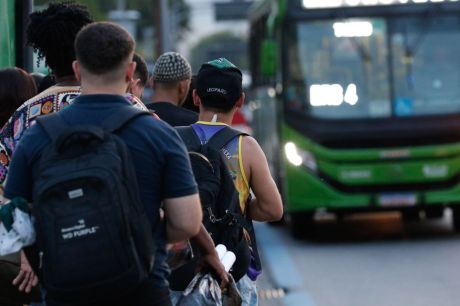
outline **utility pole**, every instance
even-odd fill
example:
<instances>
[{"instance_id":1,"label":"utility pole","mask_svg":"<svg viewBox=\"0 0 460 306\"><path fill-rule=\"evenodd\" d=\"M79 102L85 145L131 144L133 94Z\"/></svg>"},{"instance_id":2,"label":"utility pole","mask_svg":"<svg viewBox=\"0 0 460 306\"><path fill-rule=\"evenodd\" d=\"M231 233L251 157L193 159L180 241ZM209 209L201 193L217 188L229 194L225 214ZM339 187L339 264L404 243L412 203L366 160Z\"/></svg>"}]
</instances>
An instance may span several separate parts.
<instances>
[{"instance_id":1,"label":"utility pole","mask_svg":"<svg viewBox=\"0 0 460 306\"><path fill-rule=\"evenodd\" d=\"M154 35L154 42L155 58L159 56L161 53L162 48L162 44L161 42L162 40L161 35L162 31L161 26L161 9L160 2L157 0L152 0L153 6L152 4L153 9L153 13Z\"/></svg>"},{"instance_id":2,"label":"utility pole","mask_svg":"<svg viewBox=\"0 0 460 306\"><path fill-rule=\"evenodd\" d=\"M172 41L171 36L170 25L169 16L170 12L167 0L160 0L161 4L161 14L162 28L163 34L162 32L163 44L163 52L170 51L171 51L172 47Z\"/></svg>"},{"instance_id":3,"label":"utility pole","mask_svg":"<svg viewBox=\"0 0 460 306\"><path fill-rule=\"evenodd\" d=\"M124 11L125 9L125 0L117 0L117 10Z\"/></svg>"},{"instance_id":4,"label":"utility pole","mask_svg":"<svg viewBox=\"0 0 460 306\"><path fill-rule=\"evenodd\" d=\"M154 10L153 14L155 27L155 49L157 58L161 54L172 49L171 34L170 30L169 13L168 0L153 0L153 6Z\"/></svg>"}]
</instances>

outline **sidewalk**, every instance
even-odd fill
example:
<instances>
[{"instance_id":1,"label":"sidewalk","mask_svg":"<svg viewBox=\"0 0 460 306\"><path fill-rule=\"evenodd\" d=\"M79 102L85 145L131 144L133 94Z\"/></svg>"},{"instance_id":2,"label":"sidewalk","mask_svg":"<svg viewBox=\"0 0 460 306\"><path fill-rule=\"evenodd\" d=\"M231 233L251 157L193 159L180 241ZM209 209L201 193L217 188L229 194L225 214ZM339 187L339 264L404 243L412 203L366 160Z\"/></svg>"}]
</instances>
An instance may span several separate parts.
<instances>
[{"instance_id":1,"label":"sidewalk","mask_svg":"<svg viewBox=\"0 0 460 306\"><path fill-rule=\"evenodd\" d=\"M263 238L259 238L258 242L259 246L259 252L263 266L263 272L257 281L259 302L259 306L284 306L283 299L286 293L283 288L279 288L276 283L275 279L272 274L271 263L266 253L270 252L270 247L267 247L266 243ZM269 225L256 224L256 233L260 231L260 226L267 226ZM262 243L265 245L260 245Z\"/></svg>"},{"instance_id":2,"label":"sidewalk","mask_svg":"<svg viewBox=\"0 0 460 306\"><path fill-rule=\"evenodd\" d=\"M262 274L257 281L259 302L259 306L285 306L282 302L285 294L283 289L277 288L273 281L273 279L270 274L271 273L268 265L264 265L264 269ZM262 258L261 258L263 262L267 262L264 259L264 254L261 252L260 254Z\"/></svg>"},{"instance_id":3,"label":"sidewalk","mask_svg":"<svg viewBox=\"0 0 460 306\"><path fill-rule=\"evenodd\" d=\"M260 306L316 306L315 302L309 293L305 291L304 281L298 270L286 244L284 242L282 236L277 230L270 225L256 222L255 227L256 234L258 238L258 247L261 257L264 273L258 282L259 288ZM283 289L287 290L286 293Z\"/></svg>"}]
</instances>

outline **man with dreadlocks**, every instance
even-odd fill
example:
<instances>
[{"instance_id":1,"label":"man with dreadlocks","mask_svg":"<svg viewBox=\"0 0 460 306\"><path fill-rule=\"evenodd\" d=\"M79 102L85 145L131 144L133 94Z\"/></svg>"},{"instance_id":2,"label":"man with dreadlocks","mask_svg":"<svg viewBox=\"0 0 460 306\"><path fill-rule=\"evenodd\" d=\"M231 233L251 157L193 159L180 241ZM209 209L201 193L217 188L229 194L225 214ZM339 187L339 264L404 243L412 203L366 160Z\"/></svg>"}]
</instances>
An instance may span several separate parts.
<instances>
[{"instance_id":1,"label":"man with dreadlocks","mask_svg":"<svg viewBox=\"0 0 460 306\"><path fill-rule=\"evenodd\" d=\"M10 159L17 145L28 127L34 124L35 120L39 115L46 114L56 111L68 104L70 100L79 94L79 84L75 78L72 69L72 63L75 59L74 48L74 41L77 34L84 25L92 22L90 15L85 7L77 4L62 4L54 3L44 10L31 13L27 31L27 43L37 51L40 59L44 59L56 81L56 85L49 88L43 92L27 101L15 111L0 133L0 183L4 183L7 173Z\"/></svg>"},{"instance_id":2,"label":"man with dreadlocks","mask_svg":"<svg viewBox=\"0 0 460 306\"><path fill-rule=\"evenodd\" d=\"M83 26L93 21L86 7L72 2L52 3L44 10L33 12L30 16L30 21L27 28L27 42L39 54L39 60L44 59L46 64L55 80L56 84L38 95L27 101L15 111L10 119L0 131L0 185L4 184L6 178L11 157L16 147L26 130L35 123L36 117L58 111L71 103L74 98L80 94L80 84L75 78L72 68L72 64L75 59L74 45L75 37ZM137 99L130 95L127 97L133 105L146 110L145 106Z\"/></svg>"}]
</instances>

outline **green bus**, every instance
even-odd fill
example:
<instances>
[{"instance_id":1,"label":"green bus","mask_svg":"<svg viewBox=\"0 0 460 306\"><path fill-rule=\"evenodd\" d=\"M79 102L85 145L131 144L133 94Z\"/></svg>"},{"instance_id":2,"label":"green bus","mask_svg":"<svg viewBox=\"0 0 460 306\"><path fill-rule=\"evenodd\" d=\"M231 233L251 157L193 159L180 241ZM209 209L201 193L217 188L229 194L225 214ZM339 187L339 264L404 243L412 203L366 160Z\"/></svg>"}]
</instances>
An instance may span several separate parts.
<instances>
[{"instance_id":1,"label":"green bus","mask_svg":"<svg viewBox=\"0 0 460 306\"><path fill-rule=\"evenodd\" d=\"M0 0L0 68L16 66L30 71L32 67L32 53L31 49L25 47L25 29L28 15L32 7L32 1L23 0L19 1L11 0Z\"/></svg>"},{"instance_id":2,"label":"green bus","mask_svg":"<svg viewBox=\"0 0 460 306\"><path fill-rule=\"evenodd\" d=\"M353 212L394 210L400 211L404 219L443 217L444 207L451 207L455 229L460 230L460 127L460 0L267 0L256 2L249 15L250 25L249 49L252 78L252 98L249 105L253 112L253 125L254 135L262 145L283 194L286 212L294 235L300 235L311 229L318 212L332 212L339 217Z\"/></svg>"}]
</instances>

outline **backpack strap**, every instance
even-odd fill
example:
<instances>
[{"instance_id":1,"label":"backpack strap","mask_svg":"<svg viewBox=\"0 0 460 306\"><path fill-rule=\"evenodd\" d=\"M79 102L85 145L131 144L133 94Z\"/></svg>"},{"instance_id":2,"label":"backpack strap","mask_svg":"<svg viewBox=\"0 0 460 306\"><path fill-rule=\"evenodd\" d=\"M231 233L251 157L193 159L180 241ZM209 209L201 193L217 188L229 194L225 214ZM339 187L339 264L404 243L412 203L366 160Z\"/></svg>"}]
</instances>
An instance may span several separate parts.
<instances>
[{"instance_id":1,"label":"backpack strap","mask_svg":"<svg viewBox=\"0 0 460 306\"><path fill-rule=\"evenodd\" d=\"M181 126L179 127L175 127L175 128L179 135L182 139L186 146L188 150L193 150L200 147L201 146L201 142L194 130L192 126Z\"/></svg>"},{"instance_id":2,"label":"backpack strap","mask_svg":"<svg viewBox=\"0 0 460 306\"><path fill-rule=\"evenodd\" d=\"M149 112L138 109L132 106L127 106L118 110L103 121L102 126L105 129L112 132L116 131L122 128L122 127L133 119L139 116L146 115L152 116ZM56 142L61 135L63 130L68 130L71 126L60 116L58 112L56 112L48 115L37 118L37 122L46 132L53 142Z\"/></svg>"},{"instance_id":3,"label":"backpack strap","mask_svg":"<svg viewBox=\"0 0 460 306\"><path fill-rule=\"evenodd\" d=\"M53 142L56 142L59 137L62 133L63 130L68 128L70 125L56 112L55 112L48 115L37 117L36 121L44 130L49 137L50 137Z\"/></svg>"},{"instance_id":4,"label":"backpack strap","mask_svg":"<svg viewBox=\"0 0 460 306\"><path fill-rule=\"evenodd\" d=\"M101 124L102 128L110 132L114 132L122 128L129 122L135 118L140 116L147 115L152 116L152 114L146 111L144 111L132 106L125 106L115 111L116 112L107 117Z\"/></svg>"},{"instance_id":5,"label":"backpack strap","mask_svg":"<svg viewBox=\"0 0 460 306\"><path fill-rule=\"evenodd\" d=\"M226 126L220 130L209 139L206 145L211 148L215 149L216 150L220 150L228 143L233 139L238 136L242 135L244 136L248 136L248 134L237 130L232 128L228 126Z\"/></svg>"}]
</instances>

